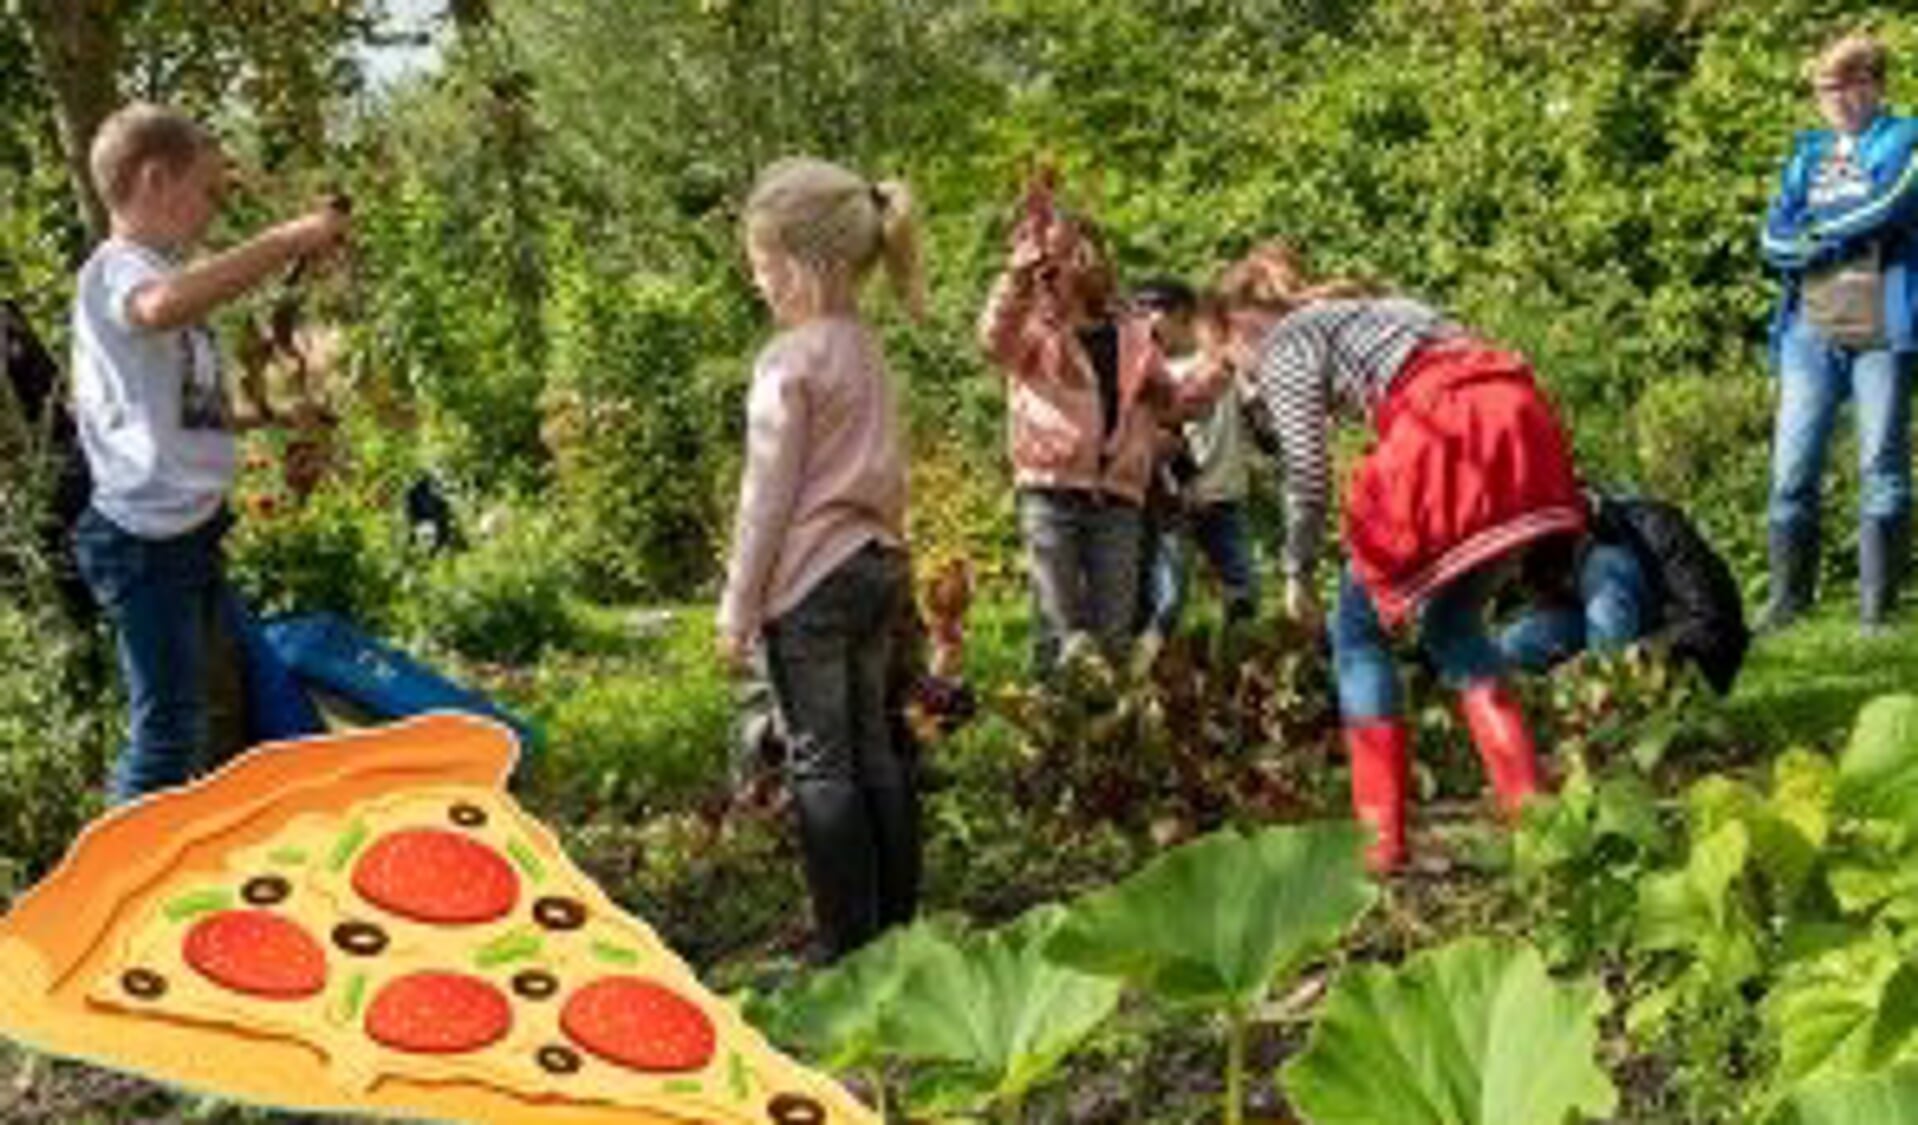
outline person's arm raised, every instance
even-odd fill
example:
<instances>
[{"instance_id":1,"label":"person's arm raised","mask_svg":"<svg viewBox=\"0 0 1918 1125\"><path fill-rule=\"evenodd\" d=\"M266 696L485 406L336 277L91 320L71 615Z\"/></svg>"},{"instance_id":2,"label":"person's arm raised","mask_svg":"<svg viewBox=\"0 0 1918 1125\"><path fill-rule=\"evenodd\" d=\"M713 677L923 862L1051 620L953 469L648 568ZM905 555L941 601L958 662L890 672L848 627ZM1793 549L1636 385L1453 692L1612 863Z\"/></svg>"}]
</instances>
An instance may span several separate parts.
<instances>
[{"instance_id":1,"label":"person's arm raised","mask_svg":"<svg viewBox=\"0 0 1918 1125\"><path fill-rule=\"evenodd\" d=\"M126 318L135 327L160 332L199 323L216 309L257 286L285 264L304 256L325 253L344 239L351 220L344 210L328 204L300 217L271 227L236 247L194 261L177 272L137 288L127 300Z\"/></svg>"}]
</instances>

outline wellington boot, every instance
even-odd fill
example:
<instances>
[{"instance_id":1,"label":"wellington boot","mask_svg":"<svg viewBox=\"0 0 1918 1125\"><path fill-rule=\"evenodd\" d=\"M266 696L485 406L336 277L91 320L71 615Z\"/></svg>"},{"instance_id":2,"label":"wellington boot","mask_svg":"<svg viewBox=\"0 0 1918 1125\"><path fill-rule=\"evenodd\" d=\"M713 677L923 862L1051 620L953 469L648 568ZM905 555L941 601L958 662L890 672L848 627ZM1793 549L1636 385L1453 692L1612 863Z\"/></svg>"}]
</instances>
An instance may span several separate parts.
<instances>
[{"instance_id":1,"label":"wellington boot","mask_svg":"<svg viewBox=\"0 0 1918 1125\"><path fill-rule=\"evenodd\" d=\"M1344 740L1351 763L1352 803L1355 817L1373 830L1373 838L1364 855L1369 870L1383 875L1402 866L1407 858L1405 823L1410 739L1407 725L1400 719L1387 719L1345 726Z\"/></svg>"}]
</instances>

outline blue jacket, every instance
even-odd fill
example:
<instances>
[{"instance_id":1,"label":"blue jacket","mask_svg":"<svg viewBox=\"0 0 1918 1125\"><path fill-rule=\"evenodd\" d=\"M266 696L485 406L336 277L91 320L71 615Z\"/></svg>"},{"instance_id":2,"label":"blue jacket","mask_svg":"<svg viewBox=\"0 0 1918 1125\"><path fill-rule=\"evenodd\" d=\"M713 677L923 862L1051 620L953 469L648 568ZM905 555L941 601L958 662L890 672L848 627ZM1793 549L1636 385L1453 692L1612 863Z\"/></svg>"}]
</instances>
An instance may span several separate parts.
<instances>
[{"instance_id":1,"label":"blue jacket","mask_svg":"<svg viewBox=\"0 0 1918 1125\"><path fill-rule=\"evenodd\" d=\"M1859 158L1870 184L1867 195L1816 208L1808 200L1812 180L1836 141L1829 128L1799 133L1760 241L1765 260L1783 275L1783 290L1773 326L1774 357L1779 337L1798 311L1800 283L1806 272L1848 258L1875 241L1881 245L1885 274L1885 324L1891 350L1903 352L1918 350L1918 120L1881 112L1859 137Z\"/></svg>"}]
</instances>

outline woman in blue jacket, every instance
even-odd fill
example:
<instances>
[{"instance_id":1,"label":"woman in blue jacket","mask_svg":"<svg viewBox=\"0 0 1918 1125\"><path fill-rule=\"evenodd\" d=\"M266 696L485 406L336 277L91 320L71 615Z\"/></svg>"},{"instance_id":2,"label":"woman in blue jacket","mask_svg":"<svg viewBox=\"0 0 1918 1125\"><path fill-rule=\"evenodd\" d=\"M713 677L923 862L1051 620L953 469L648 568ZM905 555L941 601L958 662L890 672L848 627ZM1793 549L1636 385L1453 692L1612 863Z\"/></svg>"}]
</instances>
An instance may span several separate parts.
<instances>
[{"instance_id":1,"label":"woman in blue jacket","mask_svg":"<svg viewBox=\"0 0 1918 1125\"><path fill-rule=\"evenodd\" d=\"M1759 627L1776 629L1788 623L1811 603L1818 560L1820 478L1838 408L1849 395L1857 404L1861 485L1859 560L1861 621L1868 632L1882 628L1892 607L1908 538L1910 501L1909 382L1918 329L1918 120L1893 116L1881 105L1888 55L1880 42L1856 33L1827 46L1808 68L1820 112L1829 127L1799 134L1762 237L1763 255L1784 277L1772 348L1781 382L1768 510L1771 590Z\"/></svg>"}]
</instances>

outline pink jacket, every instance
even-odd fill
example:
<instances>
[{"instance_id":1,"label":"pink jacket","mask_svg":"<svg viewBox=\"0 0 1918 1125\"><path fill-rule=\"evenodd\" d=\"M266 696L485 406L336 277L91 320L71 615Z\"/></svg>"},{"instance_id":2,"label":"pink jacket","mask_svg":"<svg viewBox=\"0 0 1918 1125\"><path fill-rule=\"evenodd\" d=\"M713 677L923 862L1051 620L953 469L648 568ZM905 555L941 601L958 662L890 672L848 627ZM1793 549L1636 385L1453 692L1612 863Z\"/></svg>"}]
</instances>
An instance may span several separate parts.
<instances>
[{"instance_id":1,"label":"pink jacket","mask_svg":"<svg viewBox=\"0 0 1918 1125\"><path fill-rule=\"evenodd\" d=\"M749 391L747 449L733 544L719 615L721 635L746 640L755 637L764 624L793 608L825 577L869 542L903 545L907 496L905 437L895 390L873 333L857 319L828 317L782 332L760 352Z\"/></svg>"},{"instance_id":2,"label":"pink jacket","mask_svg":"<svg viewBox=\"0 0 1918 1125\"><path fill-rule=\"evenodd\" d=\"M1019 286L1008 272L995 281L980 320L980 339L987 356L1008 375L1009 448L1017 486L1100 491L1142 504L1153 463L1160 410L1172 388L1162 355L1144 319L1125 316L1118 321L1119 412L1112 435L1102 439L1103 417L1095 371L1071 326L1033 286Z\"/></svg>"}]
</instances>

